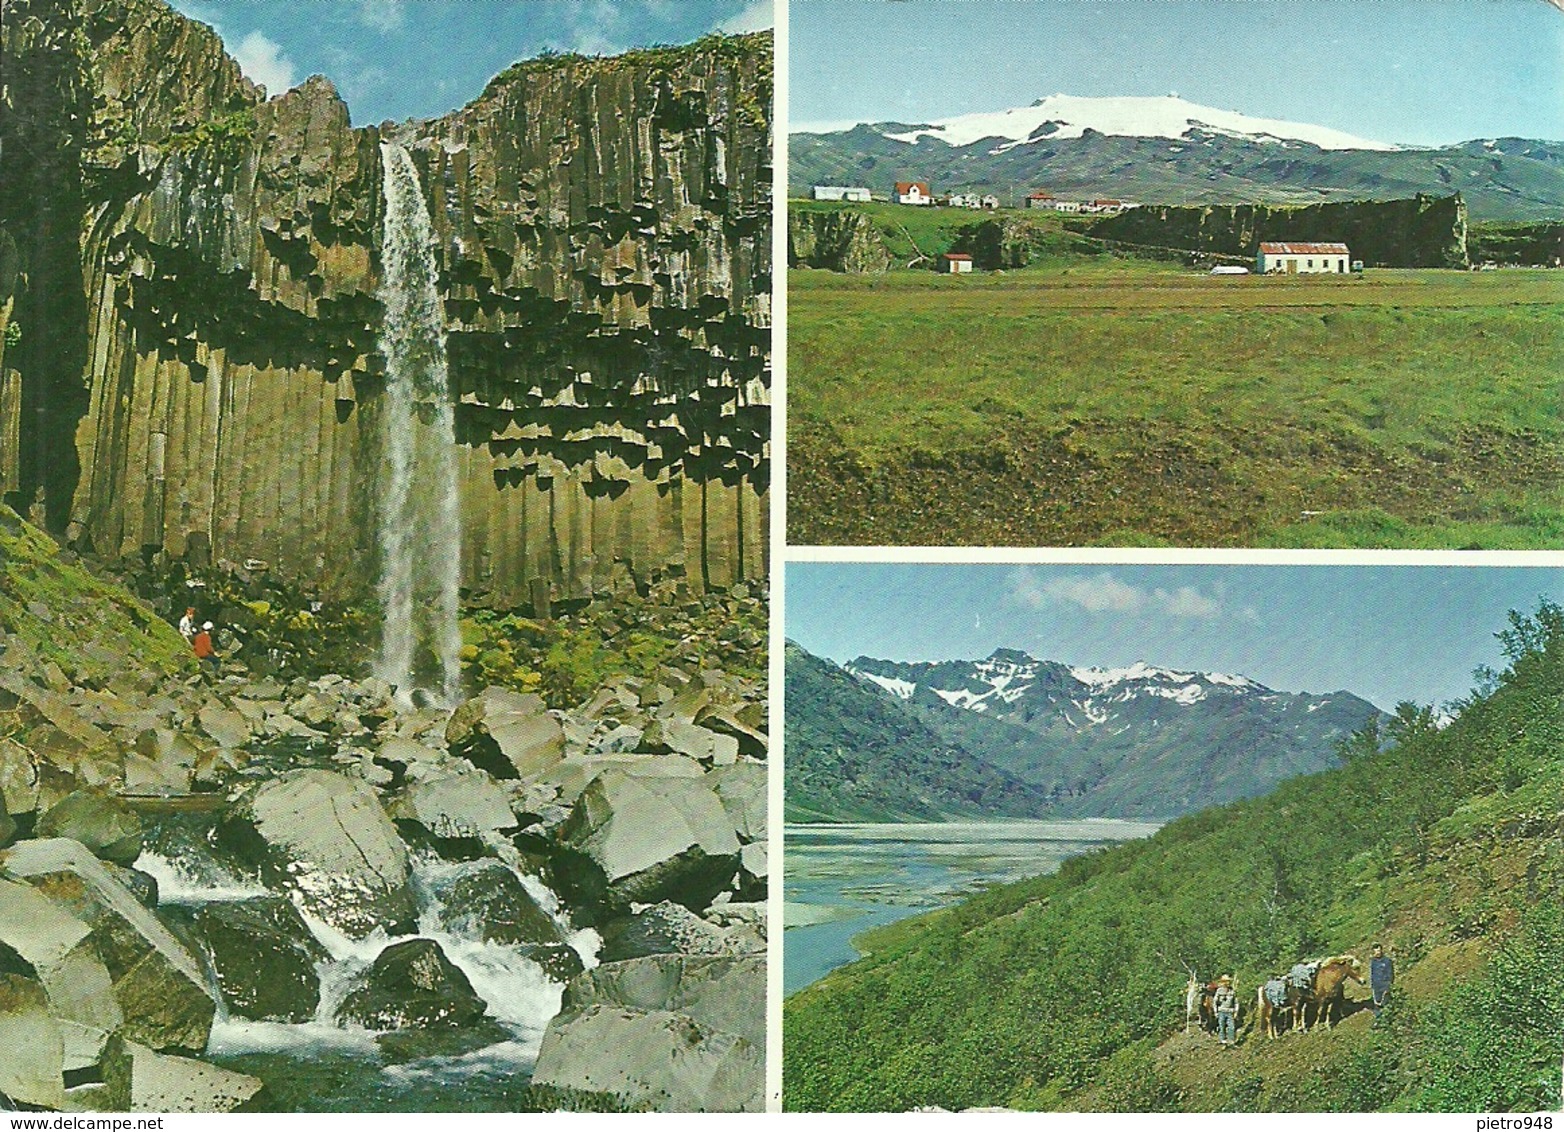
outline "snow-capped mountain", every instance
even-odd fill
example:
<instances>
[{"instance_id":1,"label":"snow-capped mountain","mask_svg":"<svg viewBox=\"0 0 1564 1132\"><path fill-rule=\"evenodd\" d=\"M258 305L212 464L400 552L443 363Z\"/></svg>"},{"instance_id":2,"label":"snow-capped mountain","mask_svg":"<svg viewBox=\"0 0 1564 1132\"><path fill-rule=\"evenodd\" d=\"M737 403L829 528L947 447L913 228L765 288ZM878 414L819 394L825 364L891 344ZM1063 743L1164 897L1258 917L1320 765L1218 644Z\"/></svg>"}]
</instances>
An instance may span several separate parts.
<instances>
[{"instance_id":1,"label":"snow-capped mountain","mask_svg":"<svg viewBox=\"0 0 1564 1132\"><path fill-rule=\"evenodd\" d=\"M906 130L883 126L870 127L890 139L914 144L928 137L958 148L993 138L998 144L989 152L998 153L1020 145L1079 138L1089 130L1105 135L1173 139L1220 135L1280 146L1301 142L1325 150L1392 150L1400 147L1321 126L1248 116L1239 112L1198 105L1173 95L1161 97L1077 97L1058 93L1025 107L951 117Z\"/></svg>"},{"instance_id":2,"label":"snow-capped mountain","mask_svg":"<svg viewBox=\"0 0 1564 1132\"><path fill-rule=\"evenodd\" d=\"M1312 203L1335 200L1387 200L1427 193L1444 196L1460 191L1476 220L1555 220L1564 208L1564 143L1518 138L1489 138L1440 147L1404 146L1324 126L1271 119L1196 104L1176 96L1087 98L1058 93L1025 107L959 115L928 122L835 123L794 129L789 140L789 193L806 196L811 185L864 185L884 200L896 181L925 181L936 193L977 191L998 196L1003 205L1020 207L1030 193L1043 190L1063 199L1088 200L1104 197L1143 203Z\"/></svg>"},{"instance_id":3,"label":"snow-capped mountain","mask_svg":"<svg viewBox=\"0 0 1564 1132\"><path fill-rule=\"evenodd\" d=\"M1279 692L1242 675L1174 670L1142 662L1118 668L1072 666L1001 648L983 660L911 664L861 657L843 667L865 685L897 700L945 743L1049 793L1055 812L1112 817L1161 817L1266 791L1282 779L1335 765L1337 743L1380 712L1370 703L1346 691L1321 694Z\"/></svg>"}]
</instances>

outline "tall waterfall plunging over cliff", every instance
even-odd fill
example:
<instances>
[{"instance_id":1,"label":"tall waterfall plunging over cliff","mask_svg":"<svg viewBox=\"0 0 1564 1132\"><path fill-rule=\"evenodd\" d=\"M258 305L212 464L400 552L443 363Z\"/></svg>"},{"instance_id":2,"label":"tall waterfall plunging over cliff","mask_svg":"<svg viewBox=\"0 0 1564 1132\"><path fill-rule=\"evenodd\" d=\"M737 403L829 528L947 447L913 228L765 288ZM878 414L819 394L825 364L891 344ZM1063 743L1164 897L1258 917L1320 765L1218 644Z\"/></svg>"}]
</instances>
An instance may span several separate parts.
<instances>
[{"instance_id":1,"label":"tall waterfall plunging over cliff","mask_svg":"<svg viewBox=\"0 0 1564 1132\"><path fill-rule=\"evenodd\" d=\"M378 294L385 310L379 345L386 361L386 383L381 428L384 461L379 516L379 541L382 558L379 593L384 619L375 675L396 686L404 699L420 686L453 703L459 694L460 673L458 613L460 556L459 508L443 308L438 292L431 223L415 167L407 151L393 142L381 142L385 214L382 235L382 281Z\"/></svg>"}]
</instances>

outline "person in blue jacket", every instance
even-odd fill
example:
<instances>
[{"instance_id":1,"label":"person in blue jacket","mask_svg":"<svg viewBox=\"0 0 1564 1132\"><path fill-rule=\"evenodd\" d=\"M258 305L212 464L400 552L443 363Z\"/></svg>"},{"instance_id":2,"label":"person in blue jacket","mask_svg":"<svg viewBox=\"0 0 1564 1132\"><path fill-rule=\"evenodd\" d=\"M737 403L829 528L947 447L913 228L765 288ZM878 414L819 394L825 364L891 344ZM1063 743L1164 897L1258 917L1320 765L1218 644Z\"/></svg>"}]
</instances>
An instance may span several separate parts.
<instances>
[{"instance_id":1,"label":"person in blue jacket","mask_svg":"<svg viewBox=\"0 0 1564 1132\"><path fill-rule=\"evenodd\" d=\"M1373 998L1372 1009L1377 1020L1378 1014L1385 1004L1394 979L1394 968L1392 959L1384 954L1383 947L1376 942L1372 947L1370 967L1370 986Z\"/></svg>"}]
</instances>

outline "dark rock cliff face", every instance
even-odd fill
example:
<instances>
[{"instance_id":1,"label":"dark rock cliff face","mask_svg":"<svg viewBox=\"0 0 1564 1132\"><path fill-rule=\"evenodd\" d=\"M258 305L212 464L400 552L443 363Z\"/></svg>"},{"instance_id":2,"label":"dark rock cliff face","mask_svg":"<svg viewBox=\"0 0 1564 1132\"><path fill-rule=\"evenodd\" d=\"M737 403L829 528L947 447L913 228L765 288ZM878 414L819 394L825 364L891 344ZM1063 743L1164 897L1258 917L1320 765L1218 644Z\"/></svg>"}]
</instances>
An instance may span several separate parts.
<instances>
[{"instance_id":1,"label":"dark rock cliff face","mask_svg":"<svg viewBox=\"0 0 1564 1132\"><path fill-rule=\"evenodd\" d=\"M1254 256L1261 241L1324 241L1348 243L1353 257L1371 266L1463 268L1467 266L1467 208L1459 193L1449 197L1417 196L1405 200L1340 202L1298 207L1259 205L1143 206L1092 225L1091 235L1111 240L1237 256Z\"/></svg>"},{"instance_id":2,"label":"dark rock cliff face","mask_svg":"<svg viewBox=\"0 0 1564 1132\"><path fill-rule=\"evenodd\" d=\"M0 127L0 332L0 360L0 491L73 541L108 556L153 553L242 561L252 557L346 595L372 585L383 363L377 352L382 131L413 152L437 234L456 406L463 517L463 581L474 601L519 602L543 578L556 598L579 598L631 582L684 575L699 589L764 573L769 420L771 39L761 34L601 59L562 57L512 67L469 106L434 122L354 129L331 83L319 77L266 102L211 32L153 0L13 0L4 12L5 121Z\"/></svg>"},{"instance_id":3,"label":"dark rock cliff face","mask_svg":"<svg viewBox=\"0 0 1564 1132\"><path fill-rule=\"evenodd\" d=\"M819 268L848 273L880 273L889 269L891 258L878 229L868 215L846 208L829 211L791 211L788 218L788 250L789 266Z\"/></svg>"}]
</instances>

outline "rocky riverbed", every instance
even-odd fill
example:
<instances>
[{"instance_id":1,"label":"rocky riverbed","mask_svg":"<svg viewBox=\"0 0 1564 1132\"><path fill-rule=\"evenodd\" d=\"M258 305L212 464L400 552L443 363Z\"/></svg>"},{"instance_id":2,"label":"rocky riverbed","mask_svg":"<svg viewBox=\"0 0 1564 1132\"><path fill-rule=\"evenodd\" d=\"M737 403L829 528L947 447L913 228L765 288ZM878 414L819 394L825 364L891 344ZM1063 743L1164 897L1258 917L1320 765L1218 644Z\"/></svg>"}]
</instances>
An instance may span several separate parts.
<instances>
[{"instance_id":1,"label":"rocky riverbed","mask_svg":"<svg viewBox=\"0 0 1564 1132\"><path fill-rule=\"evenodd\" d=\"M766 865L764 687L758 681L671 662L653 678L612 678L584 703L564 711L535 694L488 686L452 708L399 706L393 688L373 679L255 677L235 663L208 677L121 665L74 673L30 644L17 622L64 616L43 599L24 612L0 605L0 1106L70 1111L223 1111L241 1109L605 1107L675 1110L751 1110L763 1107ZM173 630L150 619L144 631L160 636Z\"/></svg>"}]
</instances>

